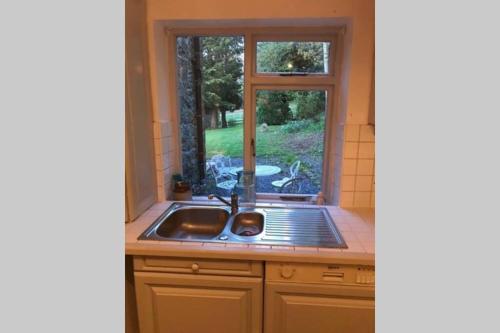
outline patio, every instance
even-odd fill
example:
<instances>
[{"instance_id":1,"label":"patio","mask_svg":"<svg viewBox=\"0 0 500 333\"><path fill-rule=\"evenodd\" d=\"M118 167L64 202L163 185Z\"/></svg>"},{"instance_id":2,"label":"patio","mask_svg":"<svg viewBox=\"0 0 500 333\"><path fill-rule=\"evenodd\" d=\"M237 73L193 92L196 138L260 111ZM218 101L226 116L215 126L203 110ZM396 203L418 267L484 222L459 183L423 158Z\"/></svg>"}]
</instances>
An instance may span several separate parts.
<instances>
[{"instance_id":1,"label":"patio","mask_svg":"<svg viewBox=\"0 0 500 333\"><path fill-rule=\"evenodd\" d=\"M279 157L257 157L256 160L257 166L272 166L281 169L278 173L267 175L256 176L256 192L263 193L278 193L278 189L272 185L272 182L281 180L285 177L290 177L289 172L290 164L284 163ZM210 193L215 193L223 195L228 195L231 191L217 188L214 178L210 172L205 184L193 186L193 195L206 195ZM302 186L301 193L306 194L317 194L320 190L319 186L315 185L310 173L301 169L298 176L302 178ZM237 180L236 173L237 169L241 169L243 165L243 158L230 158L231 163L231 167L228 173L232 175L233 179Z\"/></svg>"}]
</instances>

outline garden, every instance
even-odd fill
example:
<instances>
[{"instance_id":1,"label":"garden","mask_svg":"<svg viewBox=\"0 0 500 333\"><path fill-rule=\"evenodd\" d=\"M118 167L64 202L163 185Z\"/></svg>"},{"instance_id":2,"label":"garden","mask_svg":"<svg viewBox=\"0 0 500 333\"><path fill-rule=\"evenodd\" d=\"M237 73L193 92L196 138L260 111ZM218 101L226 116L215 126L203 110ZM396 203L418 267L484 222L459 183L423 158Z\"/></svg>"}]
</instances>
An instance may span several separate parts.
<instances>
[{"instance_id":1,"label":"garden","mask_svg":"<svg viewBox=\"0 0 500 333\"><path fill-rule=\"evenodd\" d=\"M276 181L297 176L299 186L295 188L295 193L316 194L321 188L325 118L326 92L322 90L257 90L255 115L256 121L256 131L255 144L257 169L260 165L270 168L274 171L260 176L257 171L256 192L275 193L284 188L276 187ZM244 37L218 37L200 37L201 53L201 76L205 159L210 167L210 159L218 154L224 156L232 169L243 166L243 61ZM328 55L326 43L318 42L257 42L257 72L280 73L320 73L327 71ZM216 191L217 179L209 166L206 171L209 176L195 191L201 193ZM293 165L299 165L297 175L289 168Z\"/></svg>"}]
</instances>

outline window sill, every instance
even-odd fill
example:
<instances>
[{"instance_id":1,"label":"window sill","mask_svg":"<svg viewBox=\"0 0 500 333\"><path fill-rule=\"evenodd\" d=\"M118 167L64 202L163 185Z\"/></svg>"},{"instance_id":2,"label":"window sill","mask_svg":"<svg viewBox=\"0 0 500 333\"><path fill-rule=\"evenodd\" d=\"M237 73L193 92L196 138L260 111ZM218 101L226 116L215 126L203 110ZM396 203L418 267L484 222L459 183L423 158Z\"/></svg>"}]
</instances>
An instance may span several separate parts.
<instances>
[{"instance_id":1,"label":"window sill","mask_svg":"<svg viewBox=\"0 0 500 333\"><path fill-rule=\"evenodd\" d=\"M280 199L280 196L285 196L285 194L257 194L256 204L268 204L291 205L312 206L316 205L316 201L317 195L312 195L308 196L308 200L304 201L292 200L286 200ZM206 196L193 196L192 201L195 202L201 202L205 203L214 202L214 200L209 200ZM305 195L300 195L286 194L287 197L301 197ZM229 201L231 199L228 197L222 197ZM241 206L244 206L248 203L241 203ZM219 200L215 200L217 202Z\"/></svg>"}]
</instances>

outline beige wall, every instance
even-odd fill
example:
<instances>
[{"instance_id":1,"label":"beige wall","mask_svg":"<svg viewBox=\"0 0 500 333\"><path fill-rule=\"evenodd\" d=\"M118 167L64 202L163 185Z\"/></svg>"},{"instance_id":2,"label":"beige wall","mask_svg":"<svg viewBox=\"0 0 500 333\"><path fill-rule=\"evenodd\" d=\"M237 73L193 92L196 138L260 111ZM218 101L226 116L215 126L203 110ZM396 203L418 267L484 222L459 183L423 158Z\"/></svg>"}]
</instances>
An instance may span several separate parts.
<instances>
[{"instance_id":1,"label":"beige wall","mask_svg":"<svg viewBox=\"0 0 500 333\"><path fill-rule=\"evenodd\" d=\"M345 44L343 58L341 83L339 91L340 97L339 109L342 115L341 120L348 124L364 125L368 123L373 66L374 42L374 0L255 0L247 1L225 0L147 0L147 16L151 70L153 106L157 129L169 125L174 127L173 134L175 138L175 126L168 112L168 101L165 96L166 84L161 78L168 69L164 68L167 54L160 36L160 23L187 25L201 22L206 25L235 24L243 23L247 26L281 24L286 25L295 24L346 25L347 29L344 38ZM172 172L178 171L175 160L164 156L165 147L156 149L157 161L163 165L157 166L158 178L165 180L159 190L159 199L165 196L165 185ZM166 139L156 141L164 145L169 145ZM168 174L161 175L161 170L169 170ZM157 61L162 60L162 65ZM340 203L345 202L341 198Z\"/></svg>"},{"instance_id":2,"label":"beige wall","mask_svg":"<svg viewBox=\"0 0 500 333\"><path fill-rule=\"evenodd\" d=\"M250 20L293 19L295 23L299 19L321 19L325 22L344 22L343 19L351 19L352 38L350 50L350 59L345 59L348 69L348 85L346 123L367 124L373 63L372 62L374 50L374 0L254 0L246 1L224 0L148 0L148 21L150 30L154 21L171 20Z\"/></svg>"}]
</instances>

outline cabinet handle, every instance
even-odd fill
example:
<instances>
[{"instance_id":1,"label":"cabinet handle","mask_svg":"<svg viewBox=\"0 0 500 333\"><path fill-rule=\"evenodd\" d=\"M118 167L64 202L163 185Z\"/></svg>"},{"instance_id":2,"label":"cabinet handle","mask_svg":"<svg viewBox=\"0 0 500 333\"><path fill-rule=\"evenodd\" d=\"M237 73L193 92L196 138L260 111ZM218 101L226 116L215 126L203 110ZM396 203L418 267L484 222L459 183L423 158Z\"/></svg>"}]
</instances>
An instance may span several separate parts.
<instances>
[{"instance_id":1,"label":"cabinet handle","mask_svg":"<svg viewBox=\"0 0 500 333\"><path fill-rule=\"evenodd\" d=\"M198 272L199 270L199 265L197 263L193 263L191 267L192 271L194 272Z\"/></svg>"},{"instance_id":2,"label":"cabinet handle","mask_svg":"<svg viewBox=\"0 0 500 333\"><path fill-rule=\"evenodd\" d=\"M286 265L281 268L281 277L286 278L284 279L289 279L294 276L295 270L295 269L287 265Z\"/></svg>"}]
</instances>

